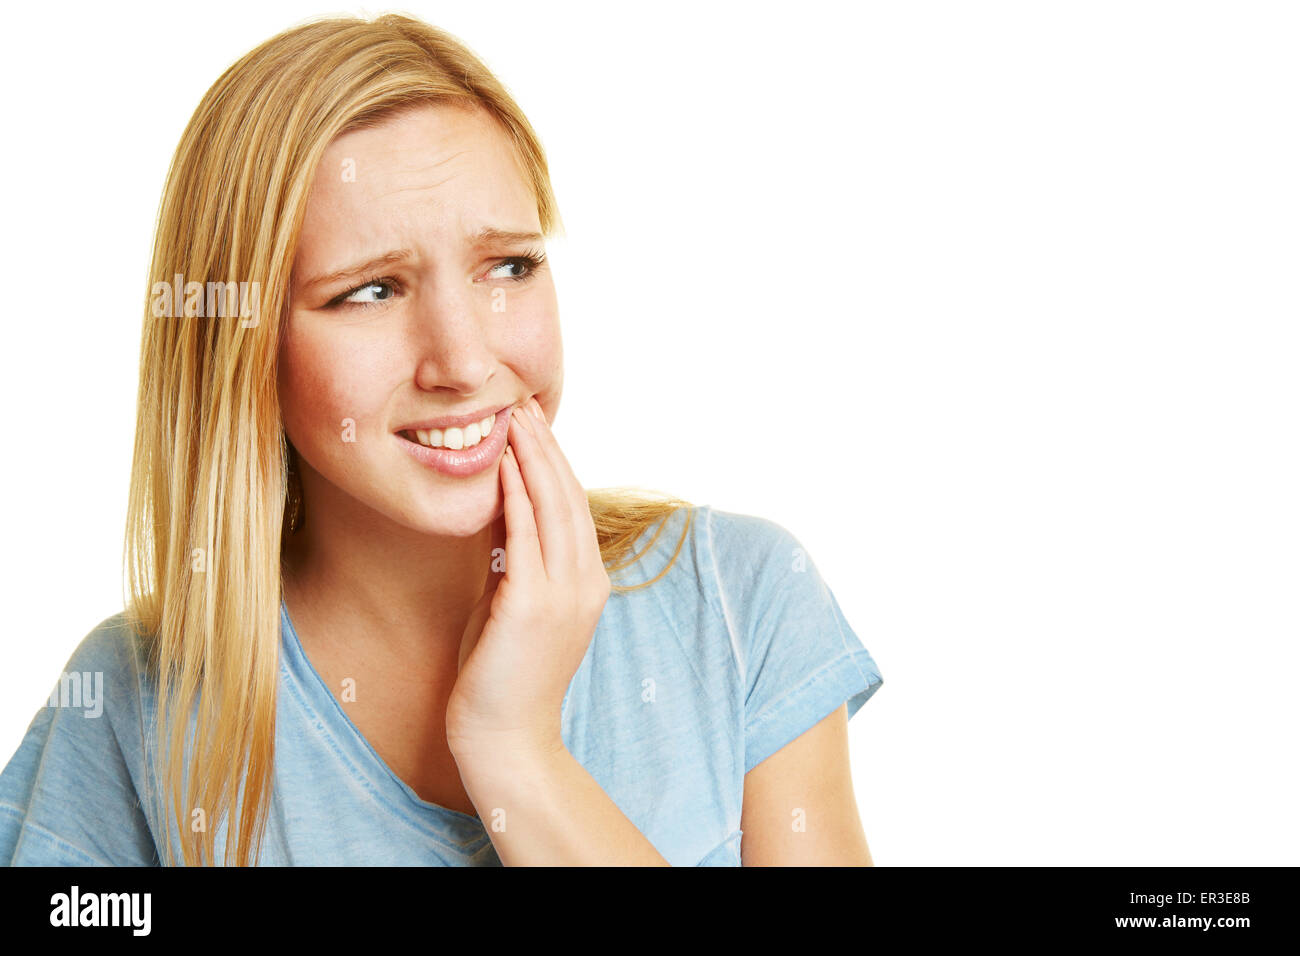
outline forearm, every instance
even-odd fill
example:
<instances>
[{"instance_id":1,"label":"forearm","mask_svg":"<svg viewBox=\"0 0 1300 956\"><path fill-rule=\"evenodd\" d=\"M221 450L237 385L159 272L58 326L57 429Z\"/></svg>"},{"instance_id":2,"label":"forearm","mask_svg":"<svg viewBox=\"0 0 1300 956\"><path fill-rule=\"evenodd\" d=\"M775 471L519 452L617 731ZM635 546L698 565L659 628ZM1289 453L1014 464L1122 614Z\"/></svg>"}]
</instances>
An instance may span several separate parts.
<instances>
[{"instance_id":1,"label":"forearm","mask_svg":"<svg viewBox=\"0 0 1300 956\"><path fill-rule=\"evenodd\" d=\"M504 866L633 866L670 865L566 748L561 748L553 752L493 760L483 756L459 761L462 782L475 806Z\"/></svg>"}]
</instances>

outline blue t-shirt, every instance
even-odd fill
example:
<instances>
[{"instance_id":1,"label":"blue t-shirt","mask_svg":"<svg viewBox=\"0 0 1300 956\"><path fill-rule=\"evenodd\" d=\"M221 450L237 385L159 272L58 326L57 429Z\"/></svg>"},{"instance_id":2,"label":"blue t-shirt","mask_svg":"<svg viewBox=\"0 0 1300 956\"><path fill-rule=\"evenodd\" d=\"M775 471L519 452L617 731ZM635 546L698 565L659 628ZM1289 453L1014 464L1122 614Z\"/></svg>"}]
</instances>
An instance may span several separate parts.
<instances>
[{"instance_id":1,"label":"blue t-shirt","mask_svg":"<svg viewBox=\"0 0 1300 956\"><path fill-rule=\"evenodd\" d=\"M879 671L796 538L771 520L696 506L691 531L669 573L646 589L610 595L583 661L572 679L562 706L562 737L569 751L664 857L673 865L739 866L744 774L847 702L851 718L883 683ZM0 776L0 859L14 865L156 865L162 830L153 807L154 767L145 757L145 728L155 726L154 682L145 675L142 650L119 614L96 627L76 649L63 673L83 675L79 683L63 678ZM283 606L273 797L260 862L264 865L501 865L487 831L480 819L424 801L387 767L310 664ZM685 510L673 514L654 546L639 562L610 575L615 584L634 584L658 573L671 556L686 518ZM224 851L225 820L214 827L218 856Z\"/></svg>"}]
</instances>

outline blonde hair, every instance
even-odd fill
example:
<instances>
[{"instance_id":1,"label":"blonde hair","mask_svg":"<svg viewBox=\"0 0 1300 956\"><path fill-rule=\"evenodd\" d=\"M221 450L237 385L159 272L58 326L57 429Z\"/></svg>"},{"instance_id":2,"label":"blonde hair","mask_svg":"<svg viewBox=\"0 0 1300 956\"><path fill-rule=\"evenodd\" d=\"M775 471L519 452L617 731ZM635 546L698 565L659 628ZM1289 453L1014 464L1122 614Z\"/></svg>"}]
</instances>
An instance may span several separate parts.
<instances>
[{"instance_id":1,"label":"blonde hair","mask_svg":"<svg viewBox=\"0 0 1300 956\"><path fill-rule=\"evenodd\" d=\"M281 583L280 551L287 523L289 449L282 429L276 387L276 359L294 253L316 168L324 149L341 133L381 122L403 107L429 102L485 108L507 134L536 197L543 235L563 231L541 143L512 97L472 52L446 32L402 15L374 19L332 18L310 21L268 40L226 70L204 97L181 137L164 188L152 255L149 286L180 276L205 282L258 282L256 322L192 317L160 318L146 307L126 540L127 615L148 652L148 665L157 682L156 794L163 863L175 864L171 826L176 826L184 865L213 865L216 823L228 820L223 862L242 866L258 862L271 796L279 658ZM611 571L631 565L654 545L672 513L685 508L687 519L671 560L655 577L619 591L652 585L673 565L689 532L693 511L685 501L612 488L588 493L603 558ZM657 525L646 547L632 555L634 542Z\"/></svg>"}]
</instances>

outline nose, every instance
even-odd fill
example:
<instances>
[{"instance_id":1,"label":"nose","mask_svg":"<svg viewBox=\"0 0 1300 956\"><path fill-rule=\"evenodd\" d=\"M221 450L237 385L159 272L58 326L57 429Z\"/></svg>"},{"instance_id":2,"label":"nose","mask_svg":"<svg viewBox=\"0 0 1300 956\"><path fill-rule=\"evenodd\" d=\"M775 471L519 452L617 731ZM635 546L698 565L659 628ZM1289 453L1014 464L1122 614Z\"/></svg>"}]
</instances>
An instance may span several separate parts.
<instances>
[{"instance_id":1,"label":"nose","mask_svg":"<svg viewBox=\"0 0 1300 956\"><path fill-rule=\"evenodd\" d=\"M416 345L417 364L415 378L416 387L426 391L443 390L466 394L476 393L486 384L493 371L495 360L488 333L488 323L465 298L441 296L414 317L413 335Z\"/></svg>"}]
</instances>

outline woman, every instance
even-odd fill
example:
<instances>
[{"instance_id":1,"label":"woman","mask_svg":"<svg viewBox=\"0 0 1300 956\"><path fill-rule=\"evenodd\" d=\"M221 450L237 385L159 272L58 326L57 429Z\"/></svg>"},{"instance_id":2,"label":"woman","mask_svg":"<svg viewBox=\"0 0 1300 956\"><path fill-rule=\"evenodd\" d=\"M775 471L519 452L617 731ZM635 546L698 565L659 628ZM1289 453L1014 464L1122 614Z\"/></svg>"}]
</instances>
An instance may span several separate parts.
<instances>
[{"instance_id":1,"label":"woman","mask_svg":"<svg viewBox=\"0 0 1300 956\"><path fill-rule=\"evenodd\" d=\"M774 523L653 496L583 491L551 432L563 385L557 302L542 243L561 227L542 149L530 125L498 81L453 37L408 17L316 21L273 38L230 68L207 94L184 134L166 184L150 274L128 532L129 606L86 637L64 675L103 675L101 714L55 690L0 779L0 854L15 864L871 864L849 778L846 721L882 683L877 669L795 540Z\"/></svg>"}]
</instances>

